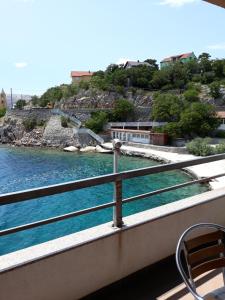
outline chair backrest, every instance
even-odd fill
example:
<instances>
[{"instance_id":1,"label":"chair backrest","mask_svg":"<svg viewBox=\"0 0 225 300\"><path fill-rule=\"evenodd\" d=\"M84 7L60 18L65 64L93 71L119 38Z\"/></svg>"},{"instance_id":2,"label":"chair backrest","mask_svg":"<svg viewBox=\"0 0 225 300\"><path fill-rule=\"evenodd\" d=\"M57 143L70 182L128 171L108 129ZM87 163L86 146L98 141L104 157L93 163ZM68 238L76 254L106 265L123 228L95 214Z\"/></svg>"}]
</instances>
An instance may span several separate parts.
<instances>
[{"instance_id":1,"label":"chair backrest","mask_svg":"<svg viewBox=\"0 0 225 300\"><path fill-rule=\"evenodd\" d=\"M219 268L225 268L225 250L224 237L225 227L216 224L206 223L202 223L194 225L189 228L184 232L179 240L177 247L176 254L176 261L178 269L183 279L189 290L193 295L197 299L202 299L196 292L196 287L193 279L208 271ZM211 232L189 239L187 238L190 233L196 230L202 228L207 228L211 230ZM184 260L182 260L182 254L183 252L187 269L185 271L184 264ZM212 233L212 229L214 230Z\"/></svg>"},{"instance_id":2,"label":"chair backrest","mask_svg":"<svg viewBox=\"0 0 225 300\"><path fill-rule=\"evenodd\" d=\"M206 272L216 268L225 267L225 256L224 258L225 248L223 238L223 231L219 230L214 232L202 235L184 242L185 251L187 264L189 269L190 275L193 279L198 276Z\"/></svg>"}]
</instances>

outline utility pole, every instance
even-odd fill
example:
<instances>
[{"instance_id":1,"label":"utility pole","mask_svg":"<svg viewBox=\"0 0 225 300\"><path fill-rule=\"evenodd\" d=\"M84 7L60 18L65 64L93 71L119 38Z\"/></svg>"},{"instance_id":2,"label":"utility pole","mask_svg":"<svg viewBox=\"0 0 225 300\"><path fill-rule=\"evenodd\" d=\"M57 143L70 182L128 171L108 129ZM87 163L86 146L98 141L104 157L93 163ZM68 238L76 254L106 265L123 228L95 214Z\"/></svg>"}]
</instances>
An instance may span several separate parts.
<instances>
[{"instance_id":1,"label":"utility pole","mask_svg":"<svg viewBox=\"0 0 225 300\"><path fill-rule=\"evenodd\" d=\"M11 93L11 109L13 109L13 101L12 92L12 88L10 89Z\"/></svg>"}]
</instances>

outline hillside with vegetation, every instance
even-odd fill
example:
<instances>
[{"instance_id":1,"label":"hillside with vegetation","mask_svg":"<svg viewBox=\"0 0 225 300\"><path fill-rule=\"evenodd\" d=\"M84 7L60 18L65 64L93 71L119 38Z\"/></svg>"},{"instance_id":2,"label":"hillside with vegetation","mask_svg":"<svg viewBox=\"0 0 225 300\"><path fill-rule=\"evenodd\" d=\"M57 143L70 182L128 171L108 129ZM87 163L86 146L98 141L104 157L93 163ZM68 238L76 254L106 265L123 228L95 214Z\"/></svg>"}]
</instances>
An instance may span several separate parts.
<instances>
[{"instance_id":1,"label":"hillside with vegetation","mask_svg":"<svg viewBox=\"0 0 225 300\"><path fill-rule=\"evenodd\" d=\"M176 62L167 67L159 69L155 59L146 59L147 65L140 65L127 69L122 65L110 64L105 71L99 71L95 72L90 81L82 81L76 84L65 84L48 89L41 97L34 96L31 101L33 106L39 106L44 107L48 106L73 109L82 108L95 108L97 111L93 113L91 118L86 122L86 126L92 129L96 132L100 132L107 121L120 121L135 120L136 117L134 112L137 107L147 107L151 108L151 114L149 114L149 119L160 121L167 121L168 123L162 130L168 133L170 137L184 137L205 136L209 134L218 126L218 119L216 118L215 105L225 105L225 94L224 90L225 82L225 59L212 59L208 53L202 53L199 57L186 63Z\"/></svg>"}]
</instances>

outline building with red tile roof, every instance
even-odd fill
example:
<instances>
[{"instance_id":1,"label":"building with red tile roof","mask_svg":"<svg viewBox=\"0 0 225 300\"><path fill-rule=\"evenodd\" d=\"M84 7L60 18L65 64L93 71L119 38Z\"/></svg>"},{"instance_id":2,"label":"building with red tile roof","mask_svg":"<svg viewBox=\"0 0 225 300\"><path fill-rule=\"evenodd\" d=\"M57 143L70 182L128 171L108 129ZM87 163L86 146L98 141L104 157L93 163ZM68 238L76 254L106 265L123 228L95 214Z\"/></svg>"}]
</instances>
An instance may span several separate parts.
<instances>
[{"instance_id":1,"label":"building with red tile roof","mask_svg":"<svg viewBox=\"0 0 225 300\"><path fill-rule=\"evenodd\" d=\"M87 71L72 71L71 74L72 81L73 83L77 83L83 80L88 81L86 80L90 80L93 75L93 72Z\"/></svg>"},{"instance_id":2,"label":"building with red tile roof","mask_svg":"<svg viewBox=\"0 0 225 300\"><path fill-rule=\"evenodd\" d=\"M192 60L196 59L196 57L194 53L195 52L188 52L190 53L186 53L173 56L168 57L162 60L160 63L161 68L169 66L174 63L179 61L180 62L185 63Z\"/></svg>"}]
</instances>

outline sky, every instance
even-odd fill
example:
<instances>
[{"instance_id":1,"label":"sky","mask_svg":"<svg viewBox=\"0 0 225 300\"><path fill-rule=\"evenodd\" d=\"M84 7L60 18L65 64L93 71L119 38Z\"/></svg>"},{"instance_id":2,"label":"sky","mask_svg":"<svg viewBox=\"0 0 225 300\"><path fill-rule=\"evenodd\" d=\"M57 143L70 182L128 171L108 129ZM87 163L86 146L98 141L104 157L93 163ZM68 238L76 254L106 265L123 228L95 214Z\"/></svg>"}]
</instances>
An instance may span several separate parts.
<instances>
[{"instance_id":1,"label":"sky","mask_svg":"<svg viewBox=\"0 0 225 300\"><path fill-rule=\"evenodd\" d=\"M71 70L91 71L104 70L111 63L118 63L127 60L144 60L148 58L155 58L159 62L165 57L182 53L194 51L197 56L203 52L209 52L213 58L225 58L225 10L201 0L0 0L0 87L8 93L12 87L13 93L24 94L41 94L50 87L71 82L70 74Z\"/></svg>"}]
</instances>

